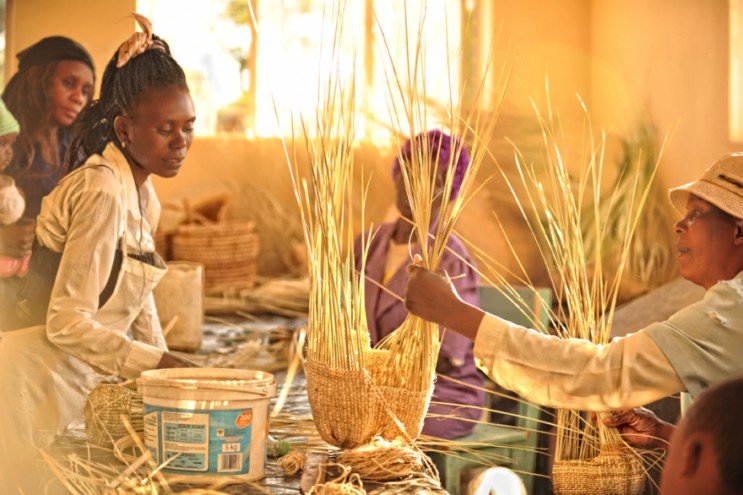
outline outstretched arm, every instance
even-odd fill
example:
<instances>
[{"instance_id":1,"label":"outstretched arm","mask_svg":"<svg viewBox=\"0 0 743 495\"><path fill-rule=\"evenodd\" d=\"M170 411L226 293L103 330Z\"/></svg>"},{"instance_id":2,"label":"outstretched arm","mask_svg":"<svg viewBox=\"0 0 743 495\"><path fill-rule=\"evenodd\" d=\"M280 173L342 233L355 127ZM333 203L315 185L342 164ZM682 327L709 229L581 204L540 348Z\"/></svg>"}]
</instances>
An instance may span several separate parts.
<instances>
[{"instance_id":1,"label":"outstretched arm","mask_svg":"<svg viewBox=\"0 0 743 495\"><path fill-rule=\"evenodd\" d=\"M675 370L661 350L645 332L639 332L603 345L580 339L562 339L522 327L485 312L462 301L457 294L446 274L433 273L418 266L409 266L410 275L406 292L406 306L411 313L449 328L475 341L474 352L480 363L480 367L497 383L531 401L544 406L597 411L633 408L685 389Z\"/></svg>"}]
</instances>

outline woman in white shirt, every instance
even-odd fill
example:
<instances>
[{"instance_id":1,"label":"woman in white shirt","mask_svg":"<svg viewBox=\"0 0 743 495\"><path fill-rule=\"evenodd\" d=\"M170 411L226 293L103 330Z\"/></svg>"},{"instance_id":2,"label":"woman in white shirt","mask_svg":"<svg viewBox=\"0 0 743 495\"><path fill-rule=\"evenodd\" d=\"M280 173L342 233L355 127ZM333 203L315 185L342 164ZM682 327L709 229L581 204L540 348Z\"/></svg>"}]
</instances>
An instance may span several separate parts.
<instances>
[{"instance_id":1,"label":"woman in white shirt","mask_svg":"<svg viewBox=\"0 0 743 495\"><path fill-rule=\"evenodd\" d=\"M37 241L22 296L14 314L4 322L0 336L0 399L4 409L0 417L0 492L5 493L43 493L37 449L49 445L57 433L82 415L86 395L101 379L100 373L135 379L143 370L193 365L167 351L151 293L166 269L154 249L153 235L161 209L148 175L176 177L193 139L194 108L183 70L171 56L167 44L152 34L148 20L136 16L145 33L136 33L119 48L105 70L100 98L81 114L66 162L69 171L43 203L37 222Z\"/></svg>"}]
</instances>

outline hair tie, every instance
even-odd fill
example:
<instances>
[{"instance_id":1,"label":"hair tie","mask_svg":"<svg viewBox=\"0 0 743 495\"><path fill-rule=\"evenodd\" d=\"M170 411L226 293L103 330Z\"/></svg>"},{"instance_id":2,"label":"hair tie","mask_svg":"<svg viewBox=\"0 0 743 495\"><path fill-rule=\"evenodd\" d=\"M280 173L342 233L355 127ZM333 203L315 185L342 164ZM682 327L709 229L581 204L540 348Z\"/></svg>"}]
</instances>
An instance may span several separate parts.
<instances>
[{"instance_id":1,"label":"hair tie","mask_svg":"<svg viewBox=\"0 0 743 495\"><path fill-rule=\"evenodd\" d=\"M130 60L143 53L147 50L153 47L153 42L152 23L145 17L136 13L131 13L142 30L141 32L135 32L126 40L121 44L118 51L117 68L120 68Z\"/></svg>"}]
</instances>

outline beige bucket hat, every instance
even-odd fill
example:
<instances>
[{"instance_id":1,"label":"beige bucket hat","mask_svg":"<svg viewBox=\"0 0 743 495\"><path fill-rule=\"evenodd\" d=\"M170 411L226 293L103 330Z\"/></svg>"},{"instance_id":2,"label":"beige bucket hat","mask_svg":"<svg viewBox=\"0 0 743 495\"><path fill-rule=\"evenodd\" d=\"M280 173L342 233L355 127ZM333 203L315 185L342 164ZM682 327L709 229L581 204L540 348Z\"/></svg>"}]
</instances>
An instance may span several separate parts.
<instances>
[{"instance_id":1,"label":"beige bucket hat","mask_svg":"<svg viewBox=\"0 0 743 495\"><path fill-rule=\"evenodd\" d=\"M738 152L724 155L708 168L700 179L669 190L669 197L672 204L677 210L684 214L686 213L686 205L689 195L693 194L698 197L705 200L737 218L743 219L743 153Z\"/></svg>"}]
</instances>

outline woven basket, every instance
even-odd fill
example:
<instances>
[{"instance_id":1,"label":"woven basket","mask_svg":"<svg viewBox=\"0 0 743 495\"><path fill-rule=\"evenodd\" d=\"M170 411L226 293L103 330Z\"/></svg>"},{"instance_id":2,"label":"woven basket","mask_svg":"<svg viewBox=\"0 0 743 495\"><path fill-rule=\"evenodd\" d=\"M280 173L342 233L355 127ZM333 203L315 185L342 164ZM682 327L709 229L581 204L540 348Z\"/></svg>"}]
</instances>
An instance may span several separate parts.
<instances>
[{"instance_id":1,"label":"woven basket","mask_svg":"<svg viewBox=\"0 0 743 495\"><path fill-rule=\"evenodd\" d=\"M378 400L372 389L373 385L368 373L363 370L342 370L308 359L305 364L308 396L314 422L320 435L327 443L340 448L349 449L368 443L379 432L376 423Z\"/></svg>"},{"instance_id":2,"label":"woven basket","mask_svg":"<svg viewBox=\"0 0 743 495\"><path fill-rule=\"evenodd\" d=\"M135 431L143 431L143 405L142 396L137 392L120 385L102 383L90 392L85 405L85 428L88 440L91 444L109 448L119 439L129 434L121 418L123 414Z\"/></svg>"},{"instance_id":3,"label":"woven basket","mask_svg":"<svg viewBox=\"0 0 743 495\"><path fill-rule=\"evenodd\" d=\"M414 440L420 435L432 393L408 391L410 390L387 387L380 387L387 406L391 408L395 418L400 421L409 437ZM382 407L378 408L378 423L382 429L379 435L385 439L391 441L401 436L400 427L393 421L388 410Z\"/></svg>"},{"instance_id":4,"label":"woven basket","mask_svg":"<svg viewBox=\"0 0 743 495\"><path fill-rule=\"evenodd\" d=\"M641 461L633 451L625 445L614 444L612 445L603 445L600 453L591 460L562 460L554 462L552 473L553 490L556 495L641 495L644 490L646 474Z\"/></svg>"},{"instance_id":5,"label":"woven basket","mask_svg":"<svg viewBox=\"0 0 743 495\"><path fill-rule=\"evenodd\" d=\"M378 403L376 422L380 430L379 435L390 442L401 435L400 426L395 422L396 418L405 429L406 433L413 440L420 435L430 400L433 386L430 387L428 392L415 392L403 389L379 386L379 390L384 400L384 404ZM387 350L373 349L365 352L364 358L366 367L376 383L380 383L380 376L384 373L389 373L388 361L390 352Z\"/></svg>"},{"instance_id":6,"label":"woven basket","mask_svg":"<svg viewBox=\"0 0 743 495\"><path fill-rule=\"evenodd\" d=\"M173 260L198 262L205 266L204 288L208 289L220 286L238 286L242 288L249 288L253 287L257 270L257 262L259 250L259 237L252 222L229 222L203 225L181 225L172 238L171 247Z\"/></svg>"}]
</instances>

